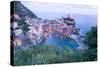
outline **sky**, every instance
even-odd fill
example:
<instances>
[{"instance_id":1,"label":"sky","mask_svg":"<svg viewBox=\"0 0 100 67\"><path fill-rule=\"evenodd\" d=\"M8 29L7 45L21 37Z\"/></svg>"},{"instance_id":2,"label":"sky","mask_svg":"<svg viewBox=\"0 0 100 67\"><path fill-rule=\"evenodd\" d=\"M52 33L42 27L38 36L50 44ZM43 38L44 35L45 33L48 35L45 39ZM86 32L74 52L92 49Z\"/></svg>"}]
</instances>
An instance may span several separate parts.
<instances>
[{"instance_id":1,"label":"sky","mask_svg":"<svg viewBox=\"0 0 100 67\"><path fill-rule=\"evenodd\" d=\"M75 14L90 15L97 15L97 7L95 6L90 5L86 5L72 4L59 3L55 3L41 2L37 2L25 1L20 2L29 9L39 17L45 19L54 19L59 18L63 16L67 16L69 14Z\"/></svg>"}]
</instances>

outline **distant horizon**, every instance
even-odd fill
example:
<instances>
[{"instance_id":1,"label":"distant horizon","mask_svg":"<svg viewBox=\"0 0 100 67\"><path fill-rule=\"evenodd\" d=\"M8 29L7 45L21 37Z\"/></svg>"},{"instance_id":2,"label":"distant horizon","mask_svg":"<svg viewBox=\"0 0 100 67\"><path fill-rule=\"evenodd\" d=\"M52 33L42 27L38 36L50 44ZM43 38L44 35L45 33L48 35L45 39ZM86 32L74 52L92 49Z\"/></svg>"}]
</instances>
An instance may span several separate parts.
<instances>
[{"instance_id":1,"label":"distant horizon","mask_svg":"<svg viewBox=\"0 0 100 67\"><path fill-rule=\"evenodd\" d=\"M97 7L96 6L88 5L82 5L68 4L62 3L64 4L60 3L62 4L58 3L53 3L39 2L26 1L28 2L24 1L22 1L21 3L30 10L34 13L40 18L45 19L54 19L59 18L63 16L65 16L69 14L75 14L90 15L97 15ZM60 15L57 15L58 14Z\"/></svg>"}]
</instances>

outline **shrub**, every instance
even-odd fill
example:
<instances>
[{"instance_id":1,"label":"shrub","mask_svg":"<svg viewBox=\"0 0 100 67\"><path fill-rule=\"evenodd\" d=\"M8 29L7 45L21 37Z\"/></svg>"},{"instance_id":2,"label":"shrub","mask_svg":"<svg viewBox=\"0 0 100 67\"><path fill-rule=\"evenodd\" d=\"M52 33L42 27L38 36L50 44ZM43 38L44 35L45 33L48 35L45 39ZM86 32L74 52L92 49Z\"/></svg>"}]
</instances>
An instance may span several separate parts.
<instances>
[{"instance_id":1,"label":"shrub","mask_svg":"<svg viewBox=\"0 0 100 67\"><path fill-rule=\"evenodd\" d=\"M24 48L23 50L23 48L15 49L14 52L14 65L21 65L36 64L43 64L52 63L67 62L68 60L66 59L72 56L72 52L71 49L67 48L66 47L63 51L61 47L54 45L34 45L36 46L32 46L28 48Z\"/></svg>"}]
</instances>

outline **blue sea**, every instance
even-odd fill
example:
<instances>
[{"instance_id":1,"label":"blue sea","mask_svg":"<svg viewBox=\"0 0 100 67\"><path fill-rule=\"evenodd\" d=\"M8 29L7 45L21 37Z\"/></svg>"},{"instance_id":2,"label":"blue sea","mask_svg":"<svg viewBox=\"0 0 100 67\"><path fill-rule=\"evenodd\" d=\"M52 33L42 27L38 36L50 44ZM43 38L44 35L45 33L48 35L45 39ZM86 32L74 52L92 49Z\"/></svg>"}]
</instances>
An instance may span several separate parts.
<instances>
[{"instance_id":1,"label":"blue sea","mask_svg":"<svg viewBox=\"0 0 100 67\"><path fill-rule=\"evenodd\" d=\"M67 37L66 38L64 37L59 36L61 35L57 36L54 34L51 38L50 36L46 39L45 43L49 45L52 45L61 46L62 48L66 46L70 48L74 49L80 46L72 39Z\"/></svg>"}]
</instances>

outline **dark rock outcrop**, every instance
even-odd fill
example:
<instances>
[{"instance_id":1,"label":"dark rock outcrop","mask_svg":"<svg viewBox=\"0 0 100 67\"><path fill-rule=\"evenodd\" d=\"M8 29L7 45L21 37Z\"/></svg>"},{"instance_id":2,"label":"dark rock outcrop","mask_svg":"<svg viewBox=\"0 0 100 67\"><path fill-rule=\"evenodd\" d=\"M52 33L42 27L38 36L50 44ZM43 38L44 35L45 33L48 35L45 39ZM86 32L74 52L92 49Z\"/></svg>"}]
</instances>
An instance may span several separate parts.
<instances>
[{"instance_id":1,"label":"dark rock outcrop","mask_svg":"<svg viewBox=\"0 0 100 67\"><path fill-rule=\"evenodd\" d=\"M14 13L18 15L22 18L24 18L26 16L32 18L38 18L36 15L27 8L22 4L21 3L20 1L12 1L11 4L11 9L12 9L11 13L13 14Z\"/></svg>"}]
</instances>

